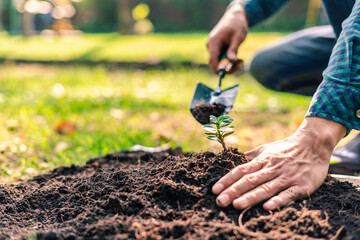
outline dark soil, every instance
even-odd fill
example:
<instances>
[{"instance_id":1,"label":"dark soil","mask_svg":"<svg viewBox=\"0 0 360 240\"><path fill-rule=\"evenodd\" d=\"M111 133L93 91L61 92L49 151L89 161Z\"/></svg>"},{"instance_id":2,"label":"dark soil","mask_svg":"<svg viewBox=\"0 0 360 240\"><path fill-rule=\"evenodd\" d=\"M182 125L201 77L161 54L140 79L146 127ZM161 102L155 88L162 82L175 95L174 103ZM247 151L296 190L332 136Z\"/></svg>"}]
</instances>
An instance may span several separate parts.
<instances>
[{"instance_id":1,"label":"dark soil","mask_svg":"<svg viewBox=\"0 0 360 240\"><path fill-rule=\"evenodd\" d=\"M211 114L217 117L218 117L223 113L226 107L224 105L215 103L216 104L197 104L195 108L191 109L191 112L195 119L202 124L206 124L209 123Z\"/></svg>"},{"instance_id":2,"label":"dark soil","mask_svg":"<svg viewBox=\"0 0 360 240\"><path fill-rule=\"evenodd\" d=\"M60 167L49 173L17 185L0 186L0 239L151 239L307 239L360 239L360 191L348 183L343 183L329 178L309 199L296 202L281 210L270 213L262 210L261 206L256 206L242 213L240 227L237 221L241 212L230 208L222 209L216 206L215 197L211 192L211 187L218 179L235 166L246 162L244 156L235 149L230 149L228 153L216 154L210 152L181 154L181 150L173 150L157 154L150 154L142 152L122 152L91 160L84 167Z\"/></svg>"}]
</instances>

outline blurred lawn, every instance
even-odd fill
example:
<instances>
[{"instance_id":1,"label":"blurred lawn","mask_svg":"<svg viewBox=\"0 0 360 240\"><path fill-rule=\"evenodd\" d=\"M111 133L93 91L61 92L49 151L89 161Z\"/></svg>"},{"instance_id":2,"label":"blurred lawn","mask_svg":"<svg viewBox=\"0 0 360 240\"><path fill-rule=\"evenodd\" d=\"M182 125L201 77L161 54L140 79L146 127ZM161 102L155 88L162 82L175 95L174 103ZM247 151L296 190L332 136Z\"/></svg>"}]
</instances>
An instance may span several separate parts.
<instances>
[{"instance_id":1,"label":"blurred lawn","mask_svg":"<svg viewBox=\"0 0 360 240\"><path fill-rule=\"evenodd\" d=\"M130 148L136 144L154 147L167 143L174 147L180 146L186 151L200 151L220 149L219 143L206 141L201 125L194 120L188 109L197 80L215 88L218 78L207 70L192 68L149 69L144 71L134 69L122 70L109 69L103 66L90 67L81 65L62 67L33 64L17 64L7 63L0 66L0 149L0 181L12 181L31 177L60 165L83 164L90 158ZM235 135L228 138L228 143L245 151L264 143L286 137L295 130L306 112L310 98L281 93L277 93L264 89L248 75L230 76L224 80L224 88L240 83L240 90L233 110L230 114L235 120ZM127 43L134 46L150 45L143 51L138 51L133 56L130 49L124 53L119 50L110 51L111 47L107 46L97 53L108 54L117 59L137 60L151 56L165 58L181 54L185 58L190 56L207 55L204 46L205 35L185 35L182 43L181 35L155 36L152 44L148 43L147 36L131 36L132 40ZM257 34L247 40L248 47L241 50L241 54L251 54L273 36ZM69 135L62 135L53 130L55 125L65 121L76 124L76 131ZM18 38L20 45L16 50L9 51L7 55L18 56L22 51L22 46L34 41L35 37L28 40ZM163 41L163 46L172 46L166 51L159 51L152 49L156 44L161 45L160 37L166 39L175 38L174 42ZM99 43L111 35L81 37ZM63 51L58 51L61 59L69 59ZM59 46L65 47L66 41L59 39ZM30 49L25 47L26 56L31 58ZM48 47L60 49L53 41ZM44 45L42 57L47 56ZM9 48L1 47L2 54ZM55 57L56 50L48 55ZM120 38L110 44L120 43ZM68 55L78 55L68 50ZM9 40L8 45L17 45ZM204 56L199 61L207 61ZM196 49L197 44L203 48Z\"/></svg>"},{"instance_id":2,"label":"blurred lawn","mask_svg":"<svg viewBox=\"0 0 360 240\"><path fill-rule=\"evenodd\" d=\"M187 61L191 61L197 63L208 63L208 54L206 50L206 46L207 34L157 34L125 36L115 34L89 34L74 36L63 37L35 36L31 37L17 36L9 36L5 34L0 34L0 40L1 44L0 53L0 59L19 60L60 61L116 61L137 61L141 62L154 61L182 62ZM245 43L240 50L240 54L241 58L248 60L254 49L259 47L266 43L280 38L284 34L278 33L250 33Z\"/></svg>"}]
</instances>

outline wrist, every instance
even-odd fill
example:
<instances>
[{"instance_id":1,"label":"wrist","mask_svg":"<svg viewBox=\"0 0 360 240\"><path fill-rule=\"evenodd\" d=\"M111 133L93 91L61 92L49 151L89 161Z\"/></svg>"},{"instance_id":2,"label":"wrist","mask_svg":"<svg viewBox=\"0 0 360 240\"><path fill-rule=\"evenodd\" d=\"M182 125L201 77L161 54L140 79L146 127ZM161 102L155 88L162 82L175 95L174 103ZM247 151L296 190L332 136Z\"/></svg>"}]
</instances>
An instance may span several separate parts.
<instances>
[{"instance_id":1,"label":"wrist","mask_svg":"<svg viewBox=\"0 0 360 240\"><path fill-rule=\"evenodd\" d=\"M241 3L238 2L240 1L232 1L228 6L226 9L225 14L240 15L242 20L243 18L246 22L246 26L248 26L248 22L249 22L247 14L245 9Z\"/></svg>"},{"instance_id":2,"label":"wrist","mask_svg":"<svg viewBox=\"0 0 360 240\"><path fill-rule=\"evenodd\" d=\"M325 147L328 151L332 152L335 147L340 140L346 135L347 130L345 126L341 124L327 119L316 117L306 117L296 132L297 137L301 136L301 138L311 142L311 146L316 149L320 147Z\"/></svg>"},{"instance_id":3,"label":"wrist","mask_svg":"<svg viewBox=\"0 0 360 240\"><path fill-rule=\"evenodd\" d=\"M241 0L232 0L228 6L227 6L226 10L227 10L235 6L239 6L245 11Z\"/></svg>"}]
</instances>

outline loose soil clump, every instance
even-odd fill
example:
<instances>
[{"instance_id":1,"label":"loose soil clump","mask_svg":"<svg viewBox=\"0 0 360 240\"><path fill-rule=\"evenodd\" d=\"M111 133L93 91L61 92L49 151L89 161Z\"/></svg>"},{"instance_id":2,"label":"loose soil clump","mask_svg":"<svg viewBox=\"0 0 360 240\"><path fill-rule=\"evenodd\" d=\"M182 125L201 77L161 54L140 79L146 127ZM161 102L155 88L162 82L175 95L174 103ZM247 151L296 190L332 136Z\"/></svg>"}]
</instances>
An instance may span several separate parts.
<instances>
[{"instance_id":1,"label":"loose soil clump","mask_svg":"<svg viewBox=\"0 0 360 240\"><path fill-rule=\"evenodd\" d=\"M226 106L216 103L214 104L199 104L194 107L196 108L192 108L191 111L192 114L197 121L204 125L205 124L209 123L211 114L217 117L218 117L223 113L226 107Z\"/></svg>"},{"instance_id":2,"label":"loose soil clump","mask_svg":"<svg viewBox=\"0 0 360 240\"><path fill-rule=\"evenodd\" d=\"M340 182L330 178L307 200L298 201L278 211L266 213L260 205L241 212L231 208L218 208L215 203L216 196L211 193L211 187L218 179L237 165L246 163L245 156L236 149L230 149L226 152L215 154L211 152L195 153L183 153L179 149L153 154L142 152L121 152L90 160L85 166L60 167L47 174L36 177L29 181L16 185L4 185L0 187L0 239L62 239L66 240L83 239L233 239L332 239L360 239L360 192L349 183ZM239 227L238 220L241 213L240 222Z\"/></svg>"}]
</instances>

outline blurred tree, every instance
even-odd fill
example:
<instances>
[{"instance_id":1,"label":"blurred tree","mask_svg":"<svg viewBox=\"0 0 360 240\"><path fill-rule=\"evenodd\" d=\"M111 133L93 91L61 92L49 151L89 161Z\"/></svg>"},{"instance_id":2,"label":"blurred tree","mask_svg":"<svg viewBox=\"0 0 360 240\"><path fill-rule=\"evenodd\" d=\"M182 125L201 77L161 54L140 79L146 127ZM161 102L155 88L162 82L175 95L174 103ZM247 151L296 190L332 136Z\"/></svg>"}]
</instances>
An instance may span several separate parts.
<instances>
[{"instance_id":1,"label":"blurred tree","mask_svg":"<svg viewBox=\"0 0 360 240\"><path fill-rule=\"evenodd\" d=\"M117 32L117 24L118 20L117 15L117 0L84 0L75 4L78 10L73 20L74 23L77 28L86 32Z\"/></svg>"},{"instance_id":2,"label":"blurred tree","mask_svg":"<svg viewBox=\"0 0 360 240\"><path fill-rule=\"evenodd\" d=\"M33 8L31 0L24 0L22 1L18 1L17 4L17 10L18 10L22 13L21 18L21 28L22 34L26 36L30 36L35 34L34 15L33 11L32 13Z\"/></svg>"},{"instance_id":3,"label":"blurred tree","mask_svg":"<svg viewBox=\"0 0 360 240\"><path fill-rule=\"evenodd\" d=\"M4 30L3 29L3 1L0 1L0 31Z\"/></svg>"},{"instance_id":4,"label":"blurred tree","mask_svg":"<svg viewBox=\"0 0 360 240\"><path fill-rule=\"evenodd\" d=\"M1 14L2 26L3 30L8 31L10 31L10 27L11 9L11 1L9 0L5 0L1 1L1 0L0 1L2 5L2 10Z\"/></svg>"},{"instance_id":5,"label":"blurred tree","mask_svg":"<svg viewBox=\"0 0 360 240\"><path fill-rule=\"evenodd\" d=\"M141 27L145 26L149 28L151 24L157 32L209 31L218 22L230 0L183 0L179 1L169 0L83 0L80 2L73 2L77 10L75 17L71 19L77 29L87 32L110 32L133 33L134 29L139 27L141 22ZM276 14L268 20L256 26L253 30L266 31L291 31L300 29L305 26L309 0L297 1L293 0ZM144 20L137 20L133 18L132 13L135 7L141 4L146 4L149 8L149 15ZM310 0L314 2L318 0Z\"/></svg>"},{"instance_id":6,"label":"blurred tree","mask_svg":"<svg viewBox=\"0 0 360 240\"><path fill-rule=\"evenodd\" d=\"M16 9L16 5L17 1L13 0L9 0L8 2L9 12L9 30L11 34L20 34L21 32L21 13Z\"/></svg>"},{"instance_id":7,"label":"blurred tree","mask_svg":"<svg viewBox=\"0 0 360 240\"><path fill-rule=\"evenodd\" d=\"M132 2L134 2L135 1L127 0L117 0L117 4L118 28L118 32L124 34L132 34L133 32L133 28L134 22L132 17L131 14L133 6Z\"/></svg>"},{"instance_id":8,"label":"blurred tree","mask_svg":"<svg viewBox=\"0 0 360 240\"><path fill-rule=\"evenodd\" d=\"M22 13L21 22L21 26L23 35L26 36L30 36L35 34L36 33L35 30L34 19L35 19L33 14L30 13L25 11L25 12Z\"/></svg>"}]
</instances>

